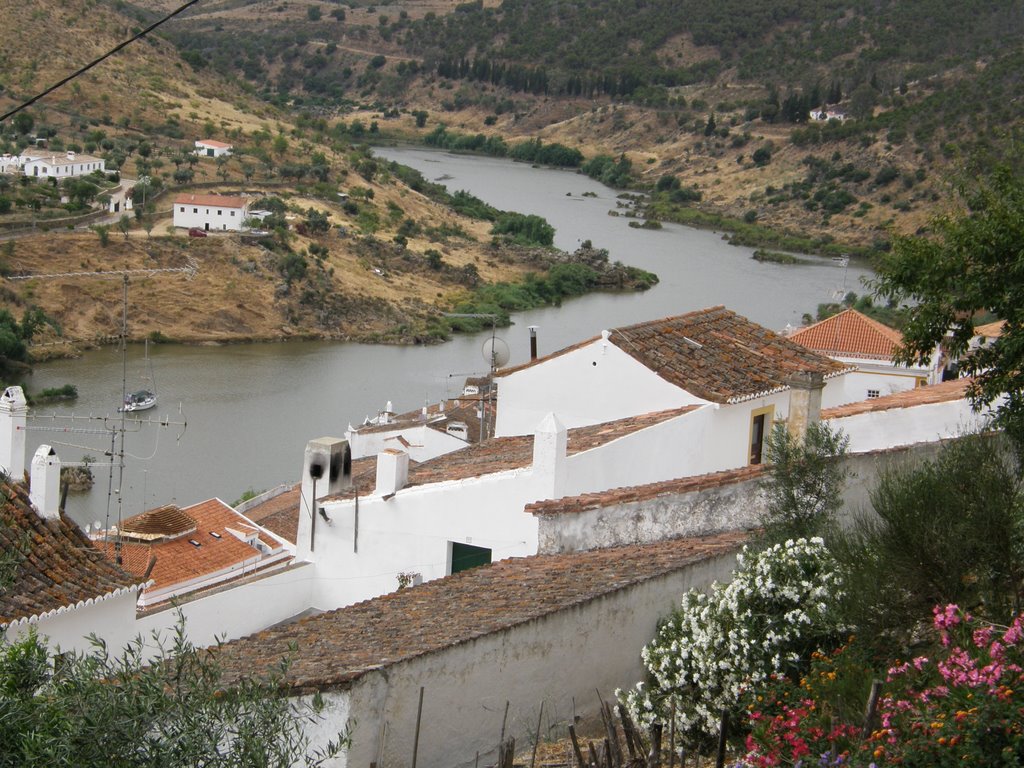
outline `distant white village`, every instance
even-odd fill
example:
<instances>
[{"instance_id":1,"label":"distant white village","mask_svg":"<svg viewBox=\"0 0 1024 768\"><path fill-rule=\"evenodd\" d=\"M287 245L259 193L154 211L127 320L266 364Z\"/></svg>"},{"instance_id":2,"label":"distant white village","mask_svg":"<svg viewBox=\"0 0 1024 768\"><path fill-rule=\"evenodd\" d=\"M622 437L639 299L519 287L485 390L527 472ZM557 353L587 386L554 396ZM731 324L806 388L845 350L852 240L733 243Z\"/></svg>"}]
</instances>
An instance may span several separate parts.
<instances>
[{"instance_id":1,"label":"distant white village","mask_svg":"<svg viewBox=\"0 0 1024 768\"><path fill-rule=\"evenodd\" d=\"M866 482L881 466L983 425L987 414L973 411L955 365L938 348L927 365L905 366L893 362L901 334L851 309L784 337L721 306L596 333L566 349L467 383L460 397L403 414L388 404L373 420L311 436L302 456L295 456L296 480L233 508L220 500L148 510L92 540L60 512L60 457L47 444L25 456L28 408L20 387L9 387L0 398L0 463L9 478L0 537L6 545L28 532L34 542L14 586L0 594L0 626L15 639L34 629L63 650L87 648L89 632L117 649L136 636L168 631L182 614L192 641L203 646L225 641L218 658L230 676L268 670L285 654L294 656L284 680L292 696L323 695L327 717L310 733L316 745L349 726L353 742L338 765L407 765L420 696L429 723L417 744L420 766L467 765L493 752L505 707L509 734L532 730L541 700L551 721L591 717L598 711L594 688L610 691L641 678L640 649L686 589L728 578L736 553L764 509L760 486L767 434L779 420L796 436L823 420L849 437L849 505L862 501ZM245 201L194 195L175 198L175 224L204 228L200 209L225 228L245 220ZM980 330L975 344L987 344L1001 332L997 323ZM224 150L197 142L196 153Z\"/></svg>"}]
</instances>

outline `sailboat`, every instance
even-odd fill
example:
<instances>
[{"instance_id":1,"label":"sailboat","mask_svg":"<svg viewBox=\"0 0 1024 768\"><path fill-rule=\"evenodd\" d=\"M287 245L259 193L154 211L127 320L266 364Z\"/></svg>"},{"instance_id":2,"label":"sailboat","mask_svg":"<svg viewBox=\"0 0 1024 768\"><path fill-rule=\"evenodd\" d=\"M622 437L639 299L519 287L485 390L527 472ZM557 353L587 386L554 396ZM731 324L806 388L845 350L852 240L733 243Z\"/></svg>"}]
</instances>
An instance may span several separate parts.
<instances>
[{"instance_id":1,"label":"sailboat","mask_svg":"<svg viewBox=\"0 0 1024 768\"><path fill-rule=\"evenodd\" d=\"M157 403L157 394L149 389L141 389L125 395L123 405L117 410L120 412L133 412L147 410L153 408ZM148 378L151 383L152 389L155 390L155 383L152 370L152 364L148 354L148 340L146 340L145 351L145 358L148 368Z\"/></svg>"}]
</instances>

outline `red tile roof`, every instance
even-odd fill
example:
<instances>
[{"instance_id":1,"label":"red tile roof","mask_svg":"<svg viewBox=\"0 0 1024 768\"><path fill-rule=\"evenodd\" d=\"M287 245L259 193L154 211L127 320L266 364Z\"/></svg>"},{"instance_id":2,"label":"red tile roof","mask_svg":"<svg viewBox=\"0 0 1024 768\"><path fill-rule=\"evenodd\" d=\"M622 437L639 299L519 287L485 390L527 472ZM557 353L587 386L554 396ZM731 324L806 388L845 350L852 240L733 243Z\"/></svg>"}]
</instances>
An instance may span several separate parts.
<instances>
[{"instance_id":1,"label":"red tile roof","mask_svg":"<svg viewBox=\"0 0 1024 768\"><path fill-rule=\"evenodd\" d=\"M247 535L260 532L246 518L218 499L211 499L178 511L182 515L194 521L196 527L187 535L179 535L143 543L127 540L121 543L122 566L139 576L145 572L151 556L156 556L156 562L150 574L153 583L146 592L161 590L193 580L212 575L243 563L252 566L264 557L263 553L236 537L228 529ZM111 539L103 545L103 551L113 560L116 556L116 545ZM152 518L153 512L165 513L166 506L129 519L125 526L141 518ZM283 546L265 535L262 540L270 546L272 551L283 551Z\"/></svg>"},{"instance_id":2,"label":"red tile roof","mask_svg":"<svg viewBox=\"0 0 1024 768\"><path fill-rule=\"evenodd\" d=\"M848 369L723 307L720 306L617 329L610 332L609 341L669 382L699 397L713 402L731 403L786 389L788 376L801 371L812 371L828 376L839 374ZM593 343L592 339L522 366L501 371L498 375L504 376Z\"/></svg>"},{"instance_id":3,"label":"red tile roof","mask_svg":"<svg viewBox=\"0 0 1024 768\"><path fill-rule=\"evenodd\" d=\"M671 540L648 545L613 548L580 553L508 559L275 628L221 646L217 658L228 682L242 676L266 672L285 656L293 657L282 684L296 693L346 686L367 672L487 636L679 570L697 562L730 553L742 544L746 535L734 532L703 538Z\"/></svg>"},{"instance_id":4,"label":"red tile roof","mask_svg":"<svg viewBox=\"0 0 1024 768\"><path fill-rule=\"evenodd\" d=\"M215 140L207 139L197 140L196 144L205 146L213 148L232 148L231 144Z\"/></svg>"},{"instance_id":5,"label":"red tile roof","mask_svg":"<svg viewBox=\"0 0 1024 768\"><path fill-rule=\"evenodd\" d=\"M180 536L195 530L197 525L196 520L186 514L179 508L173 505L167 505L141 513L124 521L121 527L121 533L129 535L135 539L145 540L165 538Z\"/></svg>"},{"instance_id":6,"label":"red tile roof","mask_svg":"<svg viewBox=\"0 0 1024 768\"><path fill-rule=\"evenodd\" d=\"M1005 320L999 320L974 327L974 335L990 339L997 339L1002 335L1006 322Z\"/></svg>"},{"instance_id":7,"label":"red tile roof","mask_svg":"<svg viewBox=\"0 0 1024 768\"><path fill-rule=\"evenodd\" d=\"M902 344L902 335L897 331L853 309L849 309L791 334L788 339L824 355L868 358L890 361L894 353Z\"/></svg>"},{"instance_id":8,"label":"red tile roof","mask_svg":"<svg viewBox=\"0 0 1024 768\"><path fill-rule=\"evenodd\" d=\"M88 600L94 600L136 590L141 580L110 563L75 524L67 519L45 520L34 511L23 487L3 482L0 489L5 499L0 507L0 552L14 555L13 581L0 590L0 627L15 621L71 607Z\"/></svg>"},{"instance_id":9,"label":"red tile roof","mask_svg":"<svg viewBox=\"0 0 1024 768\"><path fill-rule=\"evenodd\" d=\"M899 408L907 408L922 405L949 402L967 397L969 389L974 380L970 378L964 378L933 385L914 388L889 395L821 410L821 419L836 419L864 413L875 412Z\"/></svg>"},{"instance_id":10,"label":"red tile roof","mask_svg":"<svg viewBox=\"0 0 1024 768\"><path fill-rule=\"evenodd\" d=\"M180 194L174 198L174 204L221 207L222 208L244 208L248 203L248 198L236 196L221 195L213 194Z\"/></svg>"},{"instance_id":11,"label":"red tile roof","mask_svg":"<svg viewBox=\"0 0 1024 768\"><path fill-rule=\"evenodd\" d=\"M571 514L612 506L656 498L663 495L688 493L731 485L760 477L765 471L765 465L752 465L746 467L636 486L616 488L604 491L535 502L527 505L524 511L540 516Z\"/></svg>"}]
</instances>

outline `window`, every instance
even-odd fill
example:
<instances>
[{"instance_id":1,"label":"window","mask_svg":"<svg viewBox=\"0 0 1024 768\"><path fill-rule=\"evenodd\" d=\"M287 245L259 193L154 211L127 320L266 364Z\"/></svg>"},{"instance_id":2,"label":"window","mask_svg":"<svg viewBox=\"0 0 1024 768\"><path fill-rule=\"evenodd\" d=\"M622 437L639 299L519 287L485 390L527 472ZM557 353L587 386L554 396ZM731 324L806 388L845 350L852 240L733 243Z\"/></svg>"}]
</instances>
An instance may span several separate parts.
<instances>
[{"instance_id":1,"label":"window","mask_svg":"<svg viewBox=\"0 0 1024 768\"><path fill-rule=\"evenodd\" d=\"M198 213L198 209L197 208L193 208L193 213L196 214Z\"/></svg>"},{"instance_id":2,"label":"window","mask_svg":"<svg viewBox=\"0 0 1024 768\"><path fill-rule=\"evenodd\" d=\"M184 205L180 207L180 212L184 213L185 211Z\"/></svg>"},{"instance_id":3,"label":"window","mask_svg":"<svg viewBox=\"0 0 1024 768\"><path fill-rule=\"evenodd\" d=\"M749 436L749 449L748 464L762 464L764 447L768 431L771 427L774 416L774 405L752 411Z\"/></svg>"},{"instance_id":4,"label":"window","mask_svg":"<svg viewBox=\"0 0 1024 768\"><path fill-rule=\"evenodd\" d=\"M876 389L867 389L867 398L870 399L878 398L880 395L880 390Z\"/></svg>"},{"instance_id":5,"label":"window","mask_svg":"<svg viewBox=\"0 0 1024 768\"><path fill-rule=\"evenodd\" d=\"M218 216L222 215L223 211L219 209L217 210L217 214Z\"/></svg>"},{"instance_id":6,"label":"window","mask_svg":"<svg viewBox=\"0 0 1024 768\"><path fill-rule=\"evenodd\" d=\"M489 564L491 560L491 549L454 542L450 542L449 548L450 552L450 564L449 573L453 574L479 566Z\"/></svg>"},{"instance_id":7,"label":"window","mask_svg":"<svg viewBox=\"0 0 1024 768\"><path fill-rule=\"evenodd\" d=\"M231 211L230 214L231 217L234 217L235 215L235 211Z\"/></svg>"}]
</instances>

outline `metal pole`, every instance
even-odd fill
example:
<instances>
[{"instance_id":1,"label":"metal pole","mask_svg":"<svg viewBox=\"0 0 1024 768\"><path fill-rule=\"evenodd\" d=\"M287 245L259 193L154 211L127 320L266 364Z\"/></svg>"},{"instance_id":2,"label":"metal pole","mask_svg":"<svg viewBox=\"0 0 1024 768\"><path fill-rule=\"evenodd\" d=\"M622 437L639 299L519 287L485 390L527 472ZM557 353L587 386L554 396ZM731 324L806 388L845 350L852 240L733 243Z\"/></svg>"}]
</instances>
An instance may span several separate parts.
<instances>
[{"instance_id":1,"label":"metal pole","mask_svg":"<svg viewBox=\"0 0 1024 768\"><path fill-rule=\"evenodd\" d=\"M419 694L419 698L416 723L414 739L414 747L412 759L412 764L411 768L416 768L417 763L418 749L423 701L424 693L424 687L421 686Z\"/></svg>"}]
</instances>

